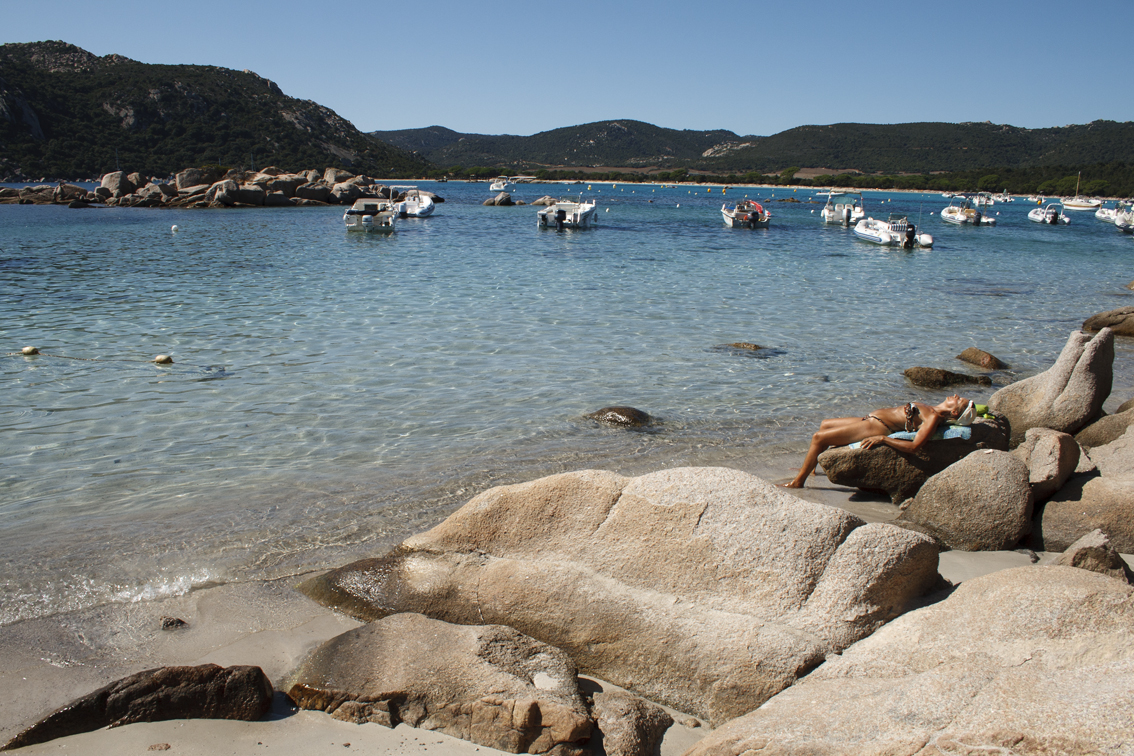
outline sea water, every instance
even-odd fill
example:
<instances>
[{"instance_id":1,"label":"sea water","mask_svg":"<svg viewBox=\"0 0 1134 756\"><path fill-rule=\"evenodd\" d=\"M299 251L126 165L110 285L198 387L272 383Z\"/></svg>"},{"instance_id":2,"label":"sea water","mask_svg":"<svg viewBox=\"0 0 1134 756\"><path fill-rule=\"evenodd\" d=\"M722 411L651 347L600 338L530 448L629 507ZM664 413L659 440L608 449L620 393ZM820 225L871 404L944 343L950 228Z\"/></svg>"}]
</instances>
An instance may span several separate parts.
<instances>
[{"instance_id":1,"label":"sea water","mask_svg":"<svg viewBox=\"0 0 1134 756\"><path fill-rule=\"evenodd\" d=\"M0 624L96 604L157 598L214 583L291 575L381 553L402 538L430 526L482 490L568 470L599 467L631 475L668 467L715 464L759 471L761 459L799 455L822 417L856 415L914 399L937 403L948 393L915 389L901 372L916 365L979 373L954 358L968 346L981 347L1010 364L991 389L960 390L979 400L1007 382L1045 370L1087 316L1130 303L1134 240L1081 212L1066 228L1029 223L1026 202L995 206L997 227L954 227L936 217L948 201L932 194L866 193L867 214L904 213L937 240L932 250L881 247L857 240L849 229L820 223L821 198L810 190L633 185L518 185L516 200L581 194L598 201L598 227L585 230L538 229L535 206L485 207L487 184L422 184L445 198L430 218L402 220L390 236L345 231L340 207L185 211L0 205ZM719 207L746 197L761 198L774 215L769 229L729 229ZM613 429L586 419L585 414L609 405L634 405L656 419L644 430ZM1118 339L1112 406L1134 394L1134 349ZM727 348L734 341L759 344L759 352ZM157 354L171 354L173 365L154 365ZM39 357L18 354L27 344L40 348Z\"/></svg>"}]
</instances>

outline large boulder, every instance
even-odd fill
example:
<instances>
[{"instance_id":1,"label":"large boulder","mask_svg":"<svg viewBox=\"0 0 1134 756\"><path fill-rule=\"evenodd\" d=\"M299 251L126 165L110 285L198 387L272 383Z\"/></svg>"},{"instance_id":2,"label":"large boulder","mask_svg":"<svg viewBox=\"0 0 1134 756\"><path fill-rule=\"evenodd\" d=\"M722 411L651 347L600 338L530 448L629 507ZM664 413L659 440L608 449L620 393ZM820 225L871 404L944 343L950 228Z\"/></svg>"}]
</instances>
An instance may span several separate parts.
<instances>
[{"instance_id":1,"label":"large boulder","mask_svg":"<svg viewBox=\"0 0 1134 756\"><path fill-rule=\"evenodd\" d=\"M1088 449L1109 444L1123 435L1134 423L1134 408L1128 408L1127 410L1099 418L1075 434L1075 440L1083 447Z\"/></svg>"},{"instance_id":2,"label":"large boulder","mask_svg":"<svg viewBox=\"0 0 1134 756\"><path fill-rule=\"evenodd\" d=\"M1134 587L1088 571L1056 566L1031 566L999 571L963 582L945 601L904 615L825 664L757 710L708 734L685 756L738 756L745 754L873 755L988 754L1130 754L1132 712L1134 708Z\"/></svg>"},{"instance_id":3,"label":"large boulder","mask_svg":"<svg viewBox=\"0 0 1134 756\"><path fill-rule=\"evenodd\" d=\"M593 728L578 686L575 667L565 653L502 625L457 626L414 614L397 614L351 630L325 643L307 659L297 673L288 695L302 708L325 711L337 719L357 723L374 722L391 728L402 722L512 753L581 755Z\"/></svg>"},{"instance_id":4,"label":"large boulder","mask_svg":"<svg viewBox=\"0 0 1134 756\"><path fill-rule=\"evenodd\" d=\"M568 473L484 491L431 531L407 539L385 558L362 560L309 581L300 588L314 599L367 621L398 612L414 612L461 624L502 623L569 653L581 670L653 700L719 723L750 710L821 662L901 613L908 602L931 587L937 579L937 549L930 538L887 524L867 524L850 513L801 500L752 475L724 468L683 468L630 478L597 469Z\"/></svg>"},{"instance_id":5,"label":"large boulder","mask_svg":"<svg viewBox=\"0 0 1134 756\"><path fill-rule=\"evenodd\" d=\"M1097 529L1082 536L1057 558L1054 564L1089 570L1121 580L1128 583L1134 583L1134 576L1119 553L1111 544L1108 535Z\"/></svg>"},{"instance_id":6,"label":"large boulder","mask_svg":"<svg viewBox=\"0 0 1134 756\"><path fill-rule=\"evenodd\" d=\"M1033 523L1031 541L1033 548L1049 551L1064 551L1085 534L1099 528L1110 538L1112 545L1122 553L1134 555L1134 481L1127 479L1115 479L1088 473L1073 475L1062 489L1052 496L1038 512Z\"/></svg>"},{"instance_id":7,"label":"large boulder","mask_svg":"<svg viewBox=\"0 0 1134 756\"><path fill-rule=\"evenodd\" d=\"M347 171L337 168L327 167L322 177L323 182L330 186L350 180L354 175Z\"/></svg>"},{"instance_id":8,"label":"large boulder","mask_svg":"<svg viewBox=\"0 0 1134 756\"><path fill-rule=\"evenodd\" d=\"M1093 315L1083 323L1083 329L1089 331L1100 331L1104 328L1108 328L1117 335L1126 336L1134 336L1134 306L1128 306Z\"/></svg>"},{"instance_id":9,"label":"large boulder","mask_svg":"<svg viewBox=\"0 0 1134 756\"><path fill-rule=\"evenodd\" d=\"M205 195L205 200L209 202L214 202L220 205L231 206L236 201L234 197L239 188L238 184L229 178L215 183L208 190Z\"/></svg>"},{"instance_id":10,"label":"large boulder","mask_svg":"<svg viewBox=\"0 0 1134 756\"><path fill-rule=\"evenodd\" d=\"M991 551L1011 549L1029 532L1033 509L1033 498L1027 465L1006 451L985 450L967 456L928 479L915 496L903 504L898 520L934 537L950 548L967 551Z\"/></svg>"},{"instance_id":11,"label":"large boulder","mask_svg":"<svg viewBox=\"0 0 1134 756\"><path fill-rule=\"evenodd\" d=\"M667 729L673 725L673 718L662 708L624 691L596 692L593 697L593 716L602 738L602 752L609 756L652 756L658 752L658 748Z\"/></svg>"},{"instance_id":12,"label":"large boulder","mask_svg":"<svg viewBox=\"0 0 1134 756\"><path fill-rule=\"evenodd\" d=\"M274 692L271 682L258 666L236 666L223 668L213 663L199 666L166 667L139 672L110 684L61 708L17 735L0 750L9 750L106 727L115 727L132 723L197 718L257 721L270 710Z\"/></svg>"},{"instance_id":13,"label":"large boulder","mask_svg":"<svg viewBox=\"0 0 1134 756\"><path fill-rule=\"evenodd\" d=\"M262 188L254 184L244 184L233 190L226 193L234 204L239 204L255 206L260 206L264 205L267 194Z\"/></svg>"},{"instance_id":14,"label":"large boulder","mask_svg":"<svg viewBox=\"0 0 1134 756\"><path fill-rule=\"evenodd\" d=\"M111 197L120 198L132 193L138 188L135 184L131 182L124 171L116 171L104 175L101 180L101 187L108 189Z\"/></svg>"},{"instance_id":15,"label":"large boulder","mask_svg":"<svg viewBox=\"0 0 1134 756\"><path fill-rule=\"evenodd\" d=\"M1042 502L1059 490L1076 470L1080 459L1081 451L1076 439L1067 434L1043 428L1033 428L1026 431L1025 440L1012 453L1027 466L1029 473L1029 482L1036 502Z\"/></svg>"},{"instance_id":16,"label":"large boulder","mask_svg":"<svg viewBox=\"0 0 1134 756\"><path fill-rule=\"evenodd\" d=\"M340 204L351 204L356 200L362 197L364 193L362 189L356 184L352 183L339 183L334 185L330 192L330 201Z\"/></svg>"},{"instance_id":17,"label":"large boulder","mask_svg":"<svg viewBox=\"0 0 1134 756\"><path fill-rule=\"evenodd\" d=\"M984 449L1007 450L1010 427L1003 416L990 419L982 419L970 425L970 439L945 439L929 441L915 452L900 452L887 446L879 446L869 450L837 447L824 451L819 457L819 463L830 482L873 492L883 492L890 496L893 503L898 504L915 495L927 479L977 450Z\"/></svg>"},{"instance_id":18,"label":"large boulder","mask_svg":"<svg viewBox=\"0 0 1134 756\"><path fill-rule=\"evenodd\" d=\"M188 168L183 170L175 175L175 184L179 193L187 188L205 184L207 179L204 172L197 168Z\"/></svg>"},{"instance_id":19,"label":"large boulder","mask_svg":"<svg viewBox=\"0 0 1134 756\"><path fill-rule=\"evenodd\" d=\"M1005 369L1009 366L993 355L989 353L974 347L968 347L961 354L957 355L957 359L973 364L988 370L1001 370Z\"/></svg>"},{"instance_id":20,"label":"large boulder","mask_svg":"<svg viewBox=\"0 0 1134 756\"><path fill-rule=\"evenodd\" d=\"M1114 351L1113 336L1110 329L1104 328L1094 337L1080 331L1072 332L1056 363L1048 370L1000 389L987 401L990 411L1008 416L1012 432L1010 443L1013 448L1023 441L1027 430L1034 427L1044 427L1073 434L1098 415L1112 388Z\"/></svg>"},{"instance_id":21,"label":"large boulder","mask_svg":"<svg viewBox=\"0 0 1134 756\"><path fill-rule=\"evenodd\" d=\"M308 182L295 188L295 198L322 202L328 202L330 197L331 188L325 184Z\"/></svg>"},{"instance_id":22,"label":"large boulder","mask_svg":"<svg viewBox=\"0 0 1134 756\"><path fill-rule=\"evenodd\" d=\"M482 204L486 206L511 206L515 204L512 195L507 192L500 192L494 197L484 201Z\"/></svg>"}]
</instances>

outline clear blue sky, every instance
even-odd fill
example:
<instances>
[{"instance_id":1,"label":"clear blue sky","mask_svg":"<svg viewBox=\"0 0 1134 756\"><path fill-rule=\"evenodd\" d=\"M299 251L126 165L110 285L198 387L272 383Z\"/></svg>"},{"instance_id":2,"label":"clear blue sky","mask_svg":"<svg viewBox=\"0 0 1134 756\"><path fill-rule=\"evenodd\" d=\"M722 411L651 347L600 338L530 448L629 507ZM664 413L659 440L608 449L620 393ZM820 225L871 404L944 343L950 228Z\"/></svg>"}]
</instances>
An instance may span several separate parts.
<instances>
[{"instance_id":1,"label":"clear blue sky","mask_svg":"<svg viewBox=\"0 0 1134 756\"><path fill-rule=\"evenodd\" d=\"M1134 121L1131 75L1134 70L1134 0L938 2L919 0L799 1L710 3L693 0L524 2L427 0L413 3L365 0L331 3L306 1L74 2L0 2L0 42L64 40L99 55L117 53L147 63L213 65L253 71L276 82L287 95L325 104L365 132L442 125L462 132L527 135L563 126L623 118L679 129L727 129L742 135L766 135L804 124L992 121L1033 128L1101 120Z\"/></svg>"}]
</instances>

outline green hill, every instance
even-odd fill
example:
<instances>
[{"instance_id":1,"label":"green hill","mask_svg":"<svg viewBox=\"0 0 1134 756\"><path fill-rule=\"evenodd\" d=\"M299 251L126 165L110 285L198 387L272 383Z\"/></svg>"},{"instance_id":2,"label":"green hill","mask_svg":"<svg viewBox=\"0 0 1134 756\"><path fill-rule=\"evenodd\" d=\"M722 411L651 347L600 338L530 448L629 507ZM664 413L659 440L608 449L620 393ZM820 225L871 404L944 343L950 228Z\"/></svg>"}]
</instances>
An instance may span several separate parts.
<instances>
[{"instance_id":1,"label":"green hill","mask_svg":"<svg viewBox=\"0 0 1134 756\"><path fill-rule=\"evenodd\" d=\"M99 57L62 41L0 45L0 177L84 178L98 176L118 167L148 175L168 175L187 167L213 164L240 167L275 165L285 170L336 167L372 175L411 175L429 170L427 162L368 136L330 110L314 102L288 97L272 82L253 73L210 66L145 64L115 55Z\"/></svg>"},{"instance_id":2,"label":"green hill","mask_svg":"<svg viewBox=\"0 0 1134 756\"><path fill-rule=\"evenodd\" d=\"M609 166L628 167L658 166L663 167L683 166L703 160L703 153L723 143L741 141L736 134L726 130L698 131L668 129L633 120L599 122L555 129L530 136L462 134L436 126L423 129L371 132L372 136L405 149L414 149L437 166L499 166L524 171L547 167Z\"/></svg>"}]
</instances>

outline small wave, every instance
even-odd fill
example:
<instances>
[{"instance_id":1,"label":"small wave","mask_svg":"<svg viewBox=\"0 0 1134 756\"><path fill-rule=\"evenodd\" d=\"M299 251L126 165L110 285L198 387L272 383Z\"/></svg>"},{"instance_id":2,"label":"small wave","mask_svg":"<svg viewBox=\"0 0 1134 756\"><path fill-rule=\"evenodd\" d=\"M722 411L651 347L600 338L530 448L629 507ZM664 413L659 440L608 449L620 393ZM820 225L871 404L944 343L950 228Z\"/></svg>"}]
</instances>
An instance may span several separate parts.
<instances>
[{"instance_id":1,"label":"small wave","mask_svg":"<svg viewBox=\"0 0 1134 756\"><path fill-rule=\"evenodd\" d=\"M121 603L132 603L179 596L183 595L194 589L219 582L216 575L205 569L201 569L191 574L175 576L158 581L148 582L143 585L121 589L113 594L113 601Z\"/></svg>"}]
</instances>

